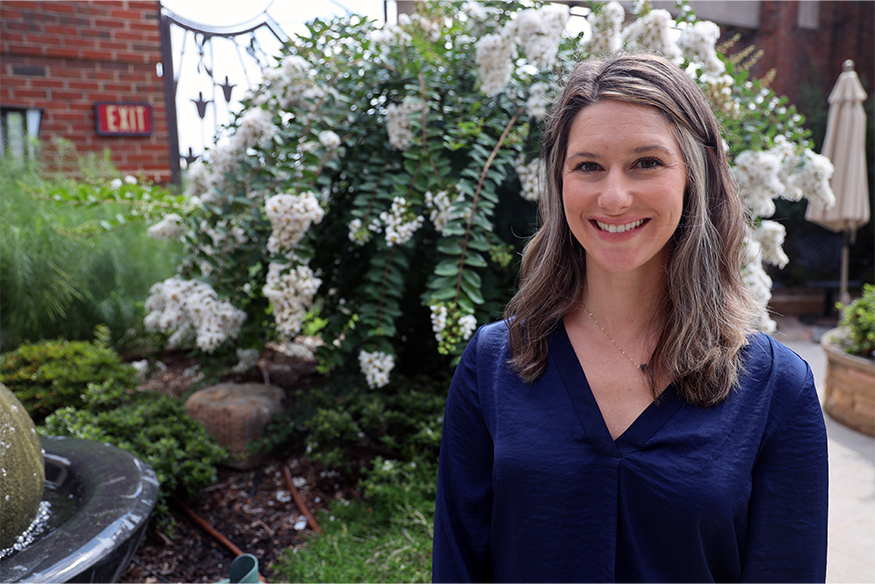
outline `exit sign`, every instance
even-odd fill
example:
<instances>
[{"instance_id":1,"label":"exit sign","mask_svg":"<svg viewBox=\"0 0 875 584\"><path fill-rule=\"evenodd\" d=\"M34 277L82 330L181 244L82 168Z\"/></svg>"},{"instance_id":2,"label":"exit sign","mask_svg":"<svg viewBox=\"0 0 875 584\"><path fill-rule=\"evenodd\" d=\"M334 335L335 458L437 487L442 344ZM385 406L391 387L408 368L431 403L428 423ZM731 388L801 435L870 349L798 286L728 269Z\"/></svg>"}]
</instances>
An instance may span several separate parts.
<instances>
[{"instance_id":1,"label":"exit sign","mask_svg":"<svg viewBox=\"0 0 875 584\"><path fill-rule=\"evenodd\" d=\"M145 103L116 103L100 102L95 104L95 113L97 129L97 134L104 136L148 136L153 134L152 106Z\"/></svg>"}]
</instances>

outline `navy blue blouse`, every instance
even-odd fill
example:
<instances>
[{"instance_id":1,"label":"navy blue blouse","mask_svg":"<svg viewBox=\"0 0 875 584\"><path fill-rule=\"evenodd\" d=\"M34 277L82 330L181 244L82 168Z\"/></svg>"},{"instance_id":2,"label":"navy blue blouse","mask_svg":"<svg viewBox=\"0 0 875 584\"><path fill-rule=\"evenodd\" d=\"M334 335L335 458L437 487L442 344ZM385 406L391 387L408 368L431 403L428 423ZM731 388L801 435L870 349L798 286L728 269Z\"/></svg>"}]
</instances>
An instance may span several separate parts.
<instances>
[{"instance_id":1,"label":"navy blue blouse","mask_svg":"<svg viewBox=\"0 0 875 584\"><path fill-rule=\"evenodd\" d=\"M717 582L721 581L824 582L826 572L828 479L826 433L811 371L798 355L764 334L754 335L744 353L745 370L739 389L720 405L705 409L681 401L672 385L613 441L563 326L551 336L547 370L534 384L526 385L508 365L507 327L499 322L481 328L469 344L459 364L448 396L441 447L434 538L433 577L435 582Z\"/></svg>"}]
</instances>

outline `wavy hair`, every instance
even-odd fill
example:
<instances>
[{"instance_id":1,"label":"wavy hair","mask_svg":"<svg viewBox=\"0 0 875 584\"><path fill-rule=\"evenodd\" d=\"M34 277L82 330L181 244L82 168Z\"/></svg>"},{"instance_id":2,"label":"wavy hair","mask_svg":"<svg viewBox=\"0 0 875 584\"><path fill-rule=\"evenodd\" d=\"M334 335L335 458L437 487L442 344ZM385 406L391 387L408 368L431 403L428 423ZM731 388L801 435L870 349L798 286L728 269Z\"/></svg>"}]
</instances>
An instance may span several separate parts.
<instances>
[{"instance_id":1,"label":"wavy hair","mask_svg":"<svg viewBox=\"0 0 875 584\"><path fill-rule=\"evenodd\" d=\"M546 369L549 338L566 314L579 306L585 286L586 252L571 233L564 214L562 170L573 120L582 109L608 99L658 108L668 122L681 149L688 173L681 220L672 239L667 271L667 293L660 308L667 317L654 351L648 360L651 390L656 397L656 372L665 373L674 383L679 395L689 403L706 407L722 402L737 383L742 367L740 352L752 330L755 304L741 279L744 239L749 222L729 172L718 124L700 90L682 70L662 57L645 54L619 54L609 58L585 60L574 69L554 103L543 138L541 158L547 171L540 198L540 229L527 244L523 254L519 289L504 311L510 338L511 364L525 382L534 382Z\"/></svg>"}]
</instances>

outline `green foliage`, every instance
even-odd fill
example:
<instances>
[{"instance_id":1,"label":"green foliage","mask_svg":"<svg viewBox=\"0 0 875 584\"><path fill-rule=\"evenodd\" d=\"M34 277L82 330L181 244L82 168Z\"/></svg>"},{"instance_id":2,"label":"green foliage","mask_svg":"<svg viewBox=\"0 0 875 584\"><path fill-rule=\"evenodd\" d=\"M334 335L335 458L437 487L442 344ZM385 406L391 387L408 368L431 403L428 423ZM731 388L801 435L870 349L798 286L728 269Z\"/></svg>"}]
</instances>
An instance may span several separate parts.
<instances>
[{"instance_id":1,"label":"green foliage","mask_svg":"<svg viewBox=\"0 0 875 584\"><path fill-rule=\"evenodd\" d=\"M180 244L169 244L147 237L143 226L132 226L95 237L84 237L82 226L99 226L101 222L113 222L127 213L127 209L113 204L89 208L54 203L34 197L33 192L55 189L60 184L40 177L39 169L21 167L4 158L0 163L0 224L0 276L3 292L0 296L0 350L10 350L22 343L60 337L75 340L88 340L96 325L103 323L110 327L115 343L130 342L143 328L143 300L154 280L171 276L174 271L173 262Z\"/></svg>"},{"instance_id":2,"label":"green foliage","mask_svg":"<svg viewBox=\"0 0 875 584\"><path fill-rule=\"evenodd\" d=\"M118 223L145 217L140 201L161 202L147 212L176 211L184 249L179 277L208 284L221 301L247 314L244 325L214 335L199 348L229 354L235 346L255 347L276 336L293 337L301 331L303 316L315 305L319 308L320 371L361 366L371 388L386 384L393 367L407 375L447 370L459 356L476 325L497 319L513 292L520 265L514 260L537 225L534 199L538 172L532 164L540 147L545 109L560 87L564 71L588 56L582 34L557 36L556 61L528 53L523 36L549 41L545 27L532 36L521 22L547 17L537 2L491 0L465 15L452 2L418 2L416 15L383 28L356 15L311 22L243 103L244 109L228 128L229 139L211 148L205 163L189 168L187 200L156 192L97 189L51 191L56 199L77 204L132 203ZM721 121L731 157L745 151L785 150L790 174L804 167L808 133L794 107L748 73L759 54L751 47L731 57L688 50L680 65L696 76ZM152 311L149 321L182 343L196 318ZM478 62L479 40L490 37L508 50ZM694 10L681 0L678 29L699 24ZM492 72L507 69L509 78L493 82L479 69L492 60ZM755 296L769 296L764 276L747 280L763 287ZM645 19L652 6L636 2L636 15ZM770 196L754 215L769 214Z\"/></svg>"},{"instance_id":3,"label":"green foliage","mask_svg":"<svg viewBox=\"0 0 875 584\"><path fill-rule=\"evenodd\" d=\"M413 461L405 462L377 457L359 482L364 496L371 506L374 521L388 522L398 510L411 504L428 516L433 516L437 481L437 461L421 457Z\"/></svg>"},{"instance_id":4,"label":"green foliage","mask_svg":"<svg viewBox=\"0 0 875 584\"><path fill-rule=\"evenodd\" d=\"M163 517L168 514L167 497L175 493L185 497L197 495L201 489L216 482L215 465L228 454L210 438L202 425L189 417L181 400L158 393L133 391L137 381L134 368L121 362L117 353L108 347L109 334L107 328L97 330L97 343L48 341L20 346L16 351L0 355L0 380L18 397L40 425L37 430L43 435L63 435L111 443L131 452L152 466L161 484L158 511Z\"/></svg>"},{"instance_id":5,"label":"green foliage","mask_svg":"<svg viewBox=\"0 0 875 584\"><path fill-rule=\"evenodd\" d=\"M846 306L837 304L842 313L842 318L840 322L840 328L846 333L844 339L844 349L851 354L869 358L875 358L875 285L865 284L862 296Z\"/></svg>"},{"instance_id":6,"label":"green foliage","mask_svg":"<svg viewBox=\"0 0 875 584\"><path fill-rule=\"evenodd\" d=\"M308 541L304 547L288 549L273 566L282 576L284 581L297 582L431 582L433 527L433 515L412 505L401 506L387 524L376 524L370 520L371 509L365 501L353 501L348 507L340 503L333 505L331 516L321 515L320 524L325 533Z\"/></svg>"},{"instance_id":7,"label":"green foliage","mask_svg":"<svg viewBox=\"0 0 875 584\"><path fill-rule=\"evenodd\" d=\"M84 395L81 409L71 406L57 411L48 417L39 429L40 433L47 435L62 435L111 443L132 453L150 465L155 471L161 487L156 508L161 517L169 515L167 501L170 496L192 497L198 495L203 488L215 483L217 479L215 465L227 457L227 452L210 438L201 424L188 416L183 403L177 398L158 393L146 392L131 396L108 383L98 385L92 384Z\"/></svg>"},{"instance_id":8,"label":"green foliage","mask_svg":"<svg viewBox=\"0 0 875 584\"><path fill-rule=\"evenodd\" d=\"M133 388L136 384L136 373L132 367L123 363L116 352L104 344L80 341L45 341L35 344L24 344L14 351L0 355L0 379L20 400L37 423L57 409L82 404L83 396L90 395L89 384L97 382L106 384L106 388L115 388L119 391Z\"/></svg>"},{"instance_id":9,"label":"green foliage","mask_svg":"<svg viewBox=\"0 0 875 584\"><path fill-rule=\"evenodd\" d=\"M435 379L423 377L411 379L399 376L384 387L373 391L365 391L358 376L340 376L330 381L322 388L299 393L302 416L298 427L307 430L307 449L309 457L331 466L345 466L349 464L348 450L354 448L383 454L394 459L405 460L437 460L447 390L450 380L446 377Z\"/></svg>"},{"instance_id":10,"label":"green foliage","mask_svg":"<svg viewBox=\"0 0 875 584\"><path fill-rule=\"evenodd\" d=\"M305 548L289 550L274 566L289 582L430 582L437 471L436 457L422 456L407 462L376 457L359 482L364 498L356 501L335 501L329 513L322 513L319 522L325 533L307 542Z\"/></svg>"},{"instance_id":11,"label":"green foliage","mask_svg":"<svg viewBox=\"0 0 875 584\"><path fill-rule=\"evenodd\" d=\"M285 580L299 582L429 582L431 575L431 556L439 442L448 378L434 380L422 377L411 380L399 376L384 388L368 391L356 386L362 383L358 377L340 377L298 396L300 417L294 422L286 416L285 427L308 428L308 457L328 463L349 468L349 449L383 452L386 456L377 456L364 468L358 486L363 496L361 500L333 502L330 513L322 513L319 522L325 533L308 541L303 548L290 550L273 565Z\"/></svg>"}]
</instances>

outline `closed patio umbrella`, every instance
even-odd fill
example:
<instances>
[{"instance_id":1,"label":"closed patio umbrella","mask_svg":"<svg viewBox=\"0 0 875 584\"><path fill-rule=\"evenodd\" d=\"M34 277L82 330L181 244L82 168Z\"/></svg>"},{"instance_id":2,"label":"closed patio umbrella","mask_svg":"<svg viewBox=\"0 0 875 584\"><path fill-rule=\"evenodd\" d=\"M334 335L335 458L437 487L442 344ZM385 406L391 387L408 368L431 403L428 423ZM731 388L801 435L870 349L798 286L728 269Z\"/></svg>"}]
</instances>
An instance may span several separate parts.
<instances>
[{"instance_id":1,"label":"closed patio umbrella","mask_svg":"<svg viewBox=\"0 0 875 584\"><path fill-rule=\"evenodd\" d=\"M868 223L870 218L867 172L865 149L866 115L862 104L867 95L854 68L854 61L848 60L843 63L843 71L828 98L829 108L826 132L821 154L830 159L836 169L830 183L836 199L835 205L829 209L809 204L806 213L806 220L816 223L832 231L843 234L841 268L840 301L846 305L850 300L847 289L848 277L848 247L858 228Z\"/></svg>"}]
</instances>

